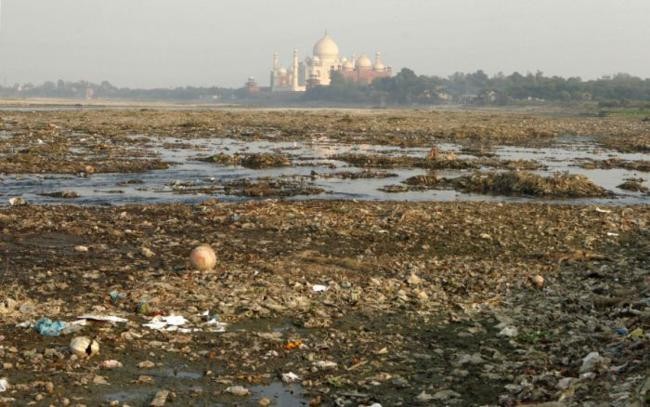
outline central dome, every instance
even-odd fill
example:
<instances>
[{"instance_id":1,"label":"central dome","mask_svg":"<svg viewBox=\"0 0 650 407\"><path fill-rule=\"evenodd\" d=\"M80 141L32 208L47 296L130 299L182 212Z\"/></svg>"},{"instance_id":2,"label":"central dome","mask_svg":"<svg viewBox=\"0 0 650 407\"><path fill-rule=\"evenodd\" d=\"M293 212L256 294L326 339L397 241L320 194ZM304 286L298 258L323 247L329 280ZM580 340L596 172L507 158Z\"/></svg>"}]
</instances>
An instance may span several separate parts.
<instances>
[{"instance_id":1,"label":"central dome","mask_svg":"<svg viewBox=\"0 0 650 407\"><path fill-rule=\"evenodd\" d=\"M339 57L339 50L338 46L331 37L326 33L325 36L321 39L314 45L313 52L313 56L318 56L322 58L335 57Z\"/></svg>"}]
</instances>

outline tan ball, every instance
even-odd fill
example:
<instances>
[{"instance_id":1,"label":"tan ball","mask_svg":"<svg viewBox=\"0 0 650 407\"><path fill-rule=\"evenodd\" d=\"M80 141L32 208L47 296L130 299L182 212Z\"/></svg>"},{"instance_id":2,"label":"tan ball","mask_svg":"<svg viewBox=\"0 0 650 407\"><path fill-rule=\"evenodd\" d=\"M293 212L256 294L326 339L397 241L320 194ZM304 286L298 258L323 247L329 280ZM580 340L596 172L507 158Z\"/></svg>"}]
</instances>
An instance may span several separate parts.
<instances>
[{"instance_id":1,"label":"tan ball","mask_svg":"<svg viewBox=\"0 0 650 407\"><path fill-rule=\"evenodd\" d=\"M201 245L192 250L190 257L190 261L193 267L201 271L207 271L211 270L215 268L217 259L214 250L210 246L206 245Z\"/></svg>"}]
</instances>

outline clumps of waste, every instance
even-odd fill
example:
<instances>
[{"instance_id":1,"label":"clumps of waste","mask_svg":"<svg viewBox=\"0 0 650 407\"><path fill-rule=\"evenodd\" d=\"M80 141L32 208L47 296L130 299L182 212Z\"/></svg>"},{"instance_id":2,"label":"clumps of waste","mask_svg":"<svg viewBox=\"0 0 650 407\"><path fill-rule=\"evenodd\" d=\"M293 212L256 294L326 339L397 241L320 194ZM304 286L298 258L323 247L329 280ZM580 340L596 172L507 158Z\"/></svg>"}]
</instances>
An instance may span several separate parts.
<instances>
[{"instance_id":1,"label":"clumps of waste","mask_svg":"<svg viewBox=\"0 0 650 407\"><path fill-rule=\"evenodd\" d=\"M599 160L587 159L580 162L579 167L587 169L613 169L618 168L633 171L650 172L650 160L626 160L618 158L609 158L611 159Z\"/></svg>"},{"instance_id":2,"label":"clumps of waste","mask_svg":"<svg viewBox=\"0 0 650 407\"><path fill-rule=\"evenodd\" d=\"M38 195L54 198L67 199L74 199L79 197L78 193L74 191L56 191L54 192L42 193Z\"/></svg>"},{"instance_id":3,"label":"clumps of waste","mask_svg":"<svg viewBox=\"0 0 650 407\"><path fill-rule=\"evenodd\" d=\"M364 170L360 171L342 171L330 173L322 174L311 174L314 176L325 178L335 178L356 180L357 179L378 179L387 178L398 177L398 174L393 173L384 171Z\"/></svg>"},{"instance_id":4,"label":"clumps of waste","mask_svg":"<svg viewBox=\"0 0 650 407\"><path fill-rule=\"evenodd\" d=\"M367 154L347 153L333 156L332 159L345 162L356 167L371 168L412 168L437 169L479 169L479 164L473 160L460 160L452 153L443 155L439 153L432 157L431 154L427 157L399 156L393 156L378 154Z\"/></svg>"},{"instance_id":5,"label":"clumps of waste","mask_svg":"<svg viewBox=\"0 0 650 407\"><path fill-rule=\"evenodd\" d=\"M392 184L390 185L386 185L378 189L380 191L388 193L400 193L407 192L411 190L408 186L396 184Z\"/></svg>"},{"instance_id":6,"label":"clumps of waste","mask_svg":"<svg viewBox=\"0 0 650 407\"><path fill-rule=\"evenodd\" d=\"M226 166L241 166L247 168L256 169L287 167L292 165L289 157L283 154L271 153L236 154L230 155L223 153L219 153L212 156L197 159L200 161L215 163Z\"/></svg>"},{"instance_id":7,"label":"clumps of waste","mask_svg":"<svg viewBox=\"0 0 650 407\"><path fill-rule=\"evenodd\" d=\"M617 188L633 192L638 192L645 193L649 192L649 188L643 185L644 179L636 179L630 178L632 179L627 179L621 184L617 186Z\"/></svg>"},{"instance_id":8,"label":"clumps of waste","mask_svg":"<svg viewBox=\"0 0 650 407\"><path fill-rule=\"evenodd\" d=\"M486 167L513 170L536 170L545 167L537 161L529 160L506 160L490 157L484 157L476 159L461 159L453 152L441 152L434 147L430 151L426 157L419 157L402 155L400 156L394 156L378 154L367 154L349 153L336 155L330 158L345 162L356 167L369 168L420 168L430 170L465 170L478 169L482 167Z\"/></svg>"},{"instance_id":9,"label":"clumps of waste","mask_svg":"<svg viewBox=\"0 0 650 407\"><path fill-rule=\"evenodd\" d=\"M499 173L478 173L468 176L458 177L453 180L454 187L465 192L487 194L564 198L574 198L607 197L612 195L609 191L591 182L586 176L564 173L556 173L550 176L546 177L526 172L517 172L511 171Z\"/></svg>"},{"instance_id":10,"label":"clumps of waste","mask_svg":"<svg viewBox=\"0 0 650 407\"><path fill-rule=\"evenodd\" d=\"M435 187L439 185L441 180L434 174L427 174L425 175L421 175L415 176L408 178L404 181L404 184L411 186L415 189L429 189Z\"/></svg>"},{"instance_id":11,"label":"clumps of waste","mask_svg":"<svg viewBox=\"0 0 650 407\"><path fill-rule=\"evenodd\" d=\"M246 179L242 179L229 182L224 185L224 193L227 195L235 195L240 196L265 198L280 197L289 197L301 195L317 195L323 193L325 190L300 180L263 178L254 180Z\"/></svg>"}]
</instances>

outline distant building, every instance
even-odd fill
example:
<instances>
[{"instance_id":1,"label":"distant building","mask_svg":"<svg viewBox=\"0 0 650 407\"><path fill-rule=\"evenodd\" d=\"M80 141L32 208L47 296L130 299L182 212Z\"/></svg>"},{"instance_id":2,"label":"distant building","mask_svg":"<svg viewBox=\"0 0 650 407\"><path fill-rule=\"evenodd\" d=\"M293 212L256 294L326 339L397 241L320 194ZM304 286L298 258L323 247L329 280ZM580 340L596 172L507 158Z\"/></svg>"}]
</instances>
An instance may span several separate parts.
<instances>
[{"instance_id":1,"label":"distant building","mask_svg":"<svg viewBox=\"0 0 650 407\"><path fill-rule=\"evenodd\" d=\"M346 79L359 83L370 84L374 79L392 76L392 68L384 64L380 52L376 52L374 62L366 55L348 58L340 56L339 48L335 41L327 33L313 46L313 56L307 58L303 61L299 61L298 51L294 50L290 70L280 65L277 52L273 56L273 63L270 78L271 90L275 92L302 92L312 87L331 85L331 72L339 72Z\"/></svg>"},{"instance_id":2,"label":"distant building","mask_svg":"<svg viewBox=\"0 0 650 407\"><path fill-rule=\"evenodd\" d=\"M246 91L250 94L254 94L259 93L260 89L254 77L249 77L249 78L245 85Z\"/></svg>"}]
</instances>

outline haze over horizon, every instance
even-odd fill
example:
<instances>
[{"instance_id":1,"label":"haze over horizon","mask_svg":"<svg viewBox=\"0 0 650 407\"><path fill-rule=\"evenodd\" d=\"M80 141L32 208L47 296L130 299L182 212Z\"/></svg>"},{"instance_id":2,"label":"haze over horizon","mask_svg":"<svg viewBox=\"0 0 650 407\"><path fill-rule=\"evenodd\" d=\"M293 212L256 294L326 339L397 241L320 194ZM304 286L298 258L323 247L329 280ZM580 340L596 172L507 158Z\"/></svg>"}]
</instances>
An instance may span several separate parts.
<instances>
[{"instance_id":1,"label":"haze over horizon","mask_svg":"<svg viewBox=\"0 0 650 407\"><path fill-rule=\"evenodd\" d=\"M1 4L0 38L0 79L3 84L65 80L109 81L117 86L139 87L210 86L240 87L250 75L256 77L261 85L267 85L273 51L278 51L282 65L288 65L293 48L299 49L301 59L310 55L313 44L328 30L345 56L366 53L372 57L376 50L381 50L385 61L397 71L403 67L411 68L419 74L447 76L455 72L473 72L482 68L487 74L543 71L546 75L577 76L587 79L623 72L646 78L650 77L650 1L646 0L440 0L300 0L242 0L232 1L186 0L182 2L169 0L4 0Z\"/></svg>"}]
</instances>

